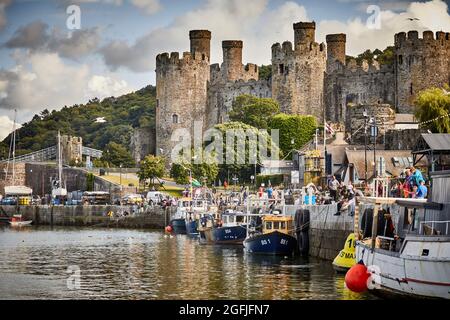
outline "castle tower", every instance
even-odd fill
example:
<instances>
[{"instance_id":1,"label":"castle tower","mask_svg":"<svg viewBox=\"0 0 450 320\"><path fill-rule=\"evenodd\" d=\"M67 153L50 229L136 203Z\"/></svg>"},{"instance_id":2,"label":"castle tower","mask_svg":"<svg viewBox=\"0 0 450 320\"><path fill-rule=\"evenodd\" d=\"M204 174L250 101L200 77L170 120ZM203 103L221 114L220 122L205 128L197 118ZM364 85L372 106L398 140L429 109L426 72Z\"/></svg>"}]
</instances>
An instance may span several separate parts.
<instances>
[{"instance_id":1,"label":"castle tower","mask_svg":"<svg viewBox=\"0 0 450 320\"><path fill-rule=\"evenodd\" d=\"M314 43L315 41L315 33L316 25L314 21L312 22L301 22L295 23L293 24L294 34L294 45L296 45L300 43Z\"/></svg>"},{"instance_id":2,"label":"castle tower","mask_svg":"<svg viewBox=\"0 0 450 320\"><path fill-rule=\"evenodd\" d=\"M417 31L410 31L407 34L403 32L395 35L395 74L396 104L397 112L404 113L414 113L414 102L418 93L423 90L432 87L441 87L450 81L450 38L449 33L437 32L435 38L433 32L429 31L424 31L421 39Z\"/></svg>"},{"instance_id":3,"label":"castle tower","mask_svg":"<svg viewBox=\"0 0 450 320\"><path fill-rule=\"evenodd\" d=\"M170 157L173 147L179 142L171 140L173 132L177 129L186 129L192 131L194 121L204 121L207 99L207 89L210 78L210 70L209 61L211 33L206 30L196 30L189 33L191 41L191 52L184 52L182 59L177 52L159 54L156 58L156 96L157 100L156 115L156 154Z\"/></svg>"},{"instance_id":4,"label":"castle tower","mask_svg":"<svg viewBox=\"0 0 450 320\"><path fill-rule=\"evenodd\" d=\"M339 64L344 67L346 63L346 34L340 33L342 34L330 34L326 36L327 50L327 71L330 72L339 68Z\"/></svg>"},{"instance_id":5,"label":"castle tower","mask_svg":"<svg viewBox=\"0 0 450 320\"><path fill-rule=\"evenodd\" d=\"M224 77L228 81L235 81L241 78L243 66L242 63L242 54L243 42L239 40L227 40L222 42L223 54L223 60L222 69Z\"/></svg>"},{"instance_id":6,"label":"castle tower","mask_svg":"<svg viewBox=\"0 0 450 320\"><path fill-rule=\"evenodd\" d=\"M315 22L300 22L294 24L294 32L295 44L294 49L291 42L286 41L281 46L278 42L272 46L272 97L279 102L281 111L290 114L311 115L315 116L320 122L323 120L324 110L323 96L324 90L324 79L326 68L326 45L314 42L315 36Z\"/></svg>"},{"instance_id":7,"label":"castle tower","mask_svg":"<svg viewBox=\"0 0 450 320\"><path fill-rule=\"evenodd\" d=\"M192 30L189 32L190 42L190 51L193 56L196 52L206 56L209 61L210 55L210 48L211 36L211 32L207 30Z\"/></svg>"}]
</instances>

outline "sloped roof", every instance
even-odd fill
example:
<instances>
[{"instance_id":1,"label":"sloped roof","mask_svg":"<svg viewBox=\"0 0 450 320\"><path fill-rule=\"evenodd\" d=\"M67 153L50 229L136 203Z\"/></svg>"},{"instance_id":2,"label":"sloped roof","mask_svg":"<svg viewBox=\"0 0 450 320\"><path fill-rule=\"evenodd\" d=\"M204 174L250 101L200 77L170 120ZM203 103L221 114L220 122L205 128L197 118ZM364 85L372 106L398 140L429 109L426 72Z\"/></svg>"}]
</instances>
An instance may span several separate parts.
<instances>
[{"instance_id":1,"label":"sloped roof","mask_svg":"<svg viewBox=\"0 0 450 320\"><path fill-rule=\"evenodd\" d=\"M422 134L422 136L429 148L430 149L434 151L450 151L450 134L439 134L433 133L435 134Z\"/></svg>"},{"instance_id":2,"label":"sloped roof","mask_svg":"<svg viewBox=\"0 0 450 320\"><path fill-rule=\"evenodd\" d=\"M386 172L392 176L399 176L405 168L413 165L412 160L413 157L410 150L376 150L376 158L383 157L385 161L385 166ZM364 178L365 174L365 154L364 150L346 150L346 155L348 163L353 165L359 178ZM373 150L367 150L367 177L373 177ZM419 161L417 165L419 167L427 167L427 160L424 158ZM404 159L408 159L412 161L405 163Z\"/></svg>"}]
</instances>

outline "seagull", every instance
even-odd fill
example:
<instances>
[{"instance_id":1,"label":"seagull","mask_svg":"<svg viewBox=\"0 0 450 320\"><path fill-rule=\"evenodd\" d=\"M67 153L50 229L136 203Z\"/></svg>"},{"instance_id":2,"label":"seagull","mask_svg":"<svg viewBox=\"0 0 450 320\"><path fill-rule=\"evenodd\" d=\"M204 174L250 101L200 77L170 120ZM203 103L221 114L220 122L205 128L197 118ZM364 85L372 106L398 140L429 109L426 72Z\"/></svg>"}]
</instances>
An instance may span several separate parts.
<instances>
[{"instance_id":1,"label":"seagull","mask_svg":"<svg viewBox=\"0 0 450 320\"><path fill-rule=\"evenodd\" d=\"M412 21L417 20L421 20L418 18L408 18L406 19Z\"/></svg>"},{"instance_id":2,"label":"seagull","mask_svg":"<svg viewBox=\"0 0 450 320\"><path fill-rule=\"evenodd\" d=\"M106 122L105 117L97 117L95 120L96 123L105 123Z\"/></svg>"}]
</instances>

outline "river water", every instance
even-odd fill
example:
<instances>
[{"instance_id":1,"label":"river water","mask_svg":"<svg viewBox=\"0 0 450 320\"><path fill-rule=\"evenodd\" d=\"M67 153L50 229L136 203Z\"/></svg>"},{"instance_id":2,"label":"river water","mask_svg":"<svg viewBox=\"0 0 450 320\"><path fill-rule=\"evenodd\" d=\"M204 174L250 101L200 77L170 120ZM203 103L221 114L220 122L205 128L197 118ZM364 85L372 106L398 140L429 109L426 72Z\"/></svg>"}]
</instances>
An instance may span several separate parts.
<instances>
[{"instance_id":1,"label":"river water","mask_svg":"<svg viewBox=\"0 0 450 320\"><path fill-rule=\"evenodd\" d=\"M29 227L18 229L0 226L0 299L297 299L373 299L370 294L354 294L344 287L344 276L335 273L329 261L314 259L265 257L246 254L240 246L220 246L202 245L184 235L167 238L162 232L137 230L48 227Z\"/></svg>"}]
</instances>

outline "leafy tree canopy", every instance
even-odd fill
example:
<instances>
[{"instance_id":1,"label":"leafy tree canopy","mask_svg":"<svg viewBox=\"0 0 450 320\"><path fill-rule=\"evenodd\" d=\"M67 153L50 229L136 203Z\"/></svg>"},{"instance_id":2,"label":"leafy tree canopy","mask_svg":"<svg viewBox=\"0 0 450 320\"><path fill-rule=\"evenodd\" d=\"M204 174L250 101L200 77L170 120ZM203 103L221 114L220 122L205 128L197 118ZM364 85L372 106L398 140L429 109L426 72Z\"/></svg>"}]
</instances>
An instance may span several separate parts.
<instances>
[{"instance_id":1,"label":"leafy tree canopy","mask_svg":"<svg viewBox=\"0 0 450 320\"><path fill-rule=\"evenodd\" d=\"M271 129L279 129L280 148L284 156L288 154L293 149L299 149L310 140L313 136L317 127L317 122L314 116L291 115L283 114L278 114L272 118L269 125Z\"/></svg>"},{"instance_id":2,"label":"leafy tree canopy","mask_svg":"<svg viewBox=\"0 0 450 320\"><path fill-rule=\"evenodd\" d=\"M106 145L106 146L101 159L100 159L103 163L107 163L109 166L116 167L122 166L123 167L134 167L135 163L131 155L127 149L121 145L112 141Z\"/></svg>"},{"instance_id":3,"label":"leafy tree canopy","mask_svg":"<svg viewBox=\"0 0 450 320\"><path fill-rule=\"evenodd\" d=\"M108 142L112 141L117 143L129 150L131 134L134 128L143 127L154 127L155 123L156 89L151 85L140 90L118 97L109 97L102 100L95 98L82 105L65 106L59 111L45 109L33 117L31 121L23 124L21 128L17 130L16 147L16 154L20 155L55 145L58 129L63 134L82 137L84 146L100 149L104 148ZM11 134L0 143L0 159L7 158L9 145ZM104 117L107 122L97 122L96 119Z\"/></svg>"},{"instance_id":4,"label":"leafy tree canopy","mask_svg":"<svg viewBox=\"0 0 450 320\"><path fill-rule=\"evenodd\" d=\"M260 98L250 95L241 95L236 98L233 102L232 109L229 114L230 121L238 121L260 129L268 129L268 122L275 114L279 113L280 108L278 103L274 100L270 98Z\"/></svg>"},{"instance_id":5,"label":"leafy tree canopy","mask_svg":"<svg viewBox=\"0 0 450 320\"><path fill-rule=\"evenodd\" d=\"M416 118L421 122L437 119L423 125L423 127L428 129L435 133L450 133L450 118L448 115L450 112L450 89L448 85L442 89L438 88L430 88L419 93L414 104L416 108L415 113ZM436 119L441 116L443 118Z\"/></svg>"},{"instance_id":6,"label":"leafy tree canopy","mask_svg":"<svg viewBox=\"0 0 450 320\"><path fill-rule=\"evenodd\" d=\"M166 165L164 157L151 155L147 155L140 163L140 167L137 174L141 182L150 179L152 184L154 184L154 180L157 179L163 178L166 172Z\"/></svg>"},{"instance_id":7,"label":"leafy tree canopy","mask_svg":"<svg viewBox=\"0 0 450 320\"><path fill-rule=\"evenodd\" d=\"M356 58L351 56L347 56L346 59L347 63L348 63L350 59L355 59L358 65L362 65L362 60L367 60L369 64L372 64L374 60L378 62L379 62L380 65L392 65L394 62L395 57L394 52L394 47L392 46L388 46L387 48L382 51L378 49L376 49L373 51L369 50L369 49L362 53L357 56Z\"/></svg>"},{"instance_id":8,"label":"leafy tree canopy","mask_svg":"<svg viewBox=\"0 0 450 320\"><path fill-rule=\"evenodd\" d=\"M272 65L261 65L259 68L259 79L262 80L270 80L272 76Z\"/></svg>"}]
</instances>

